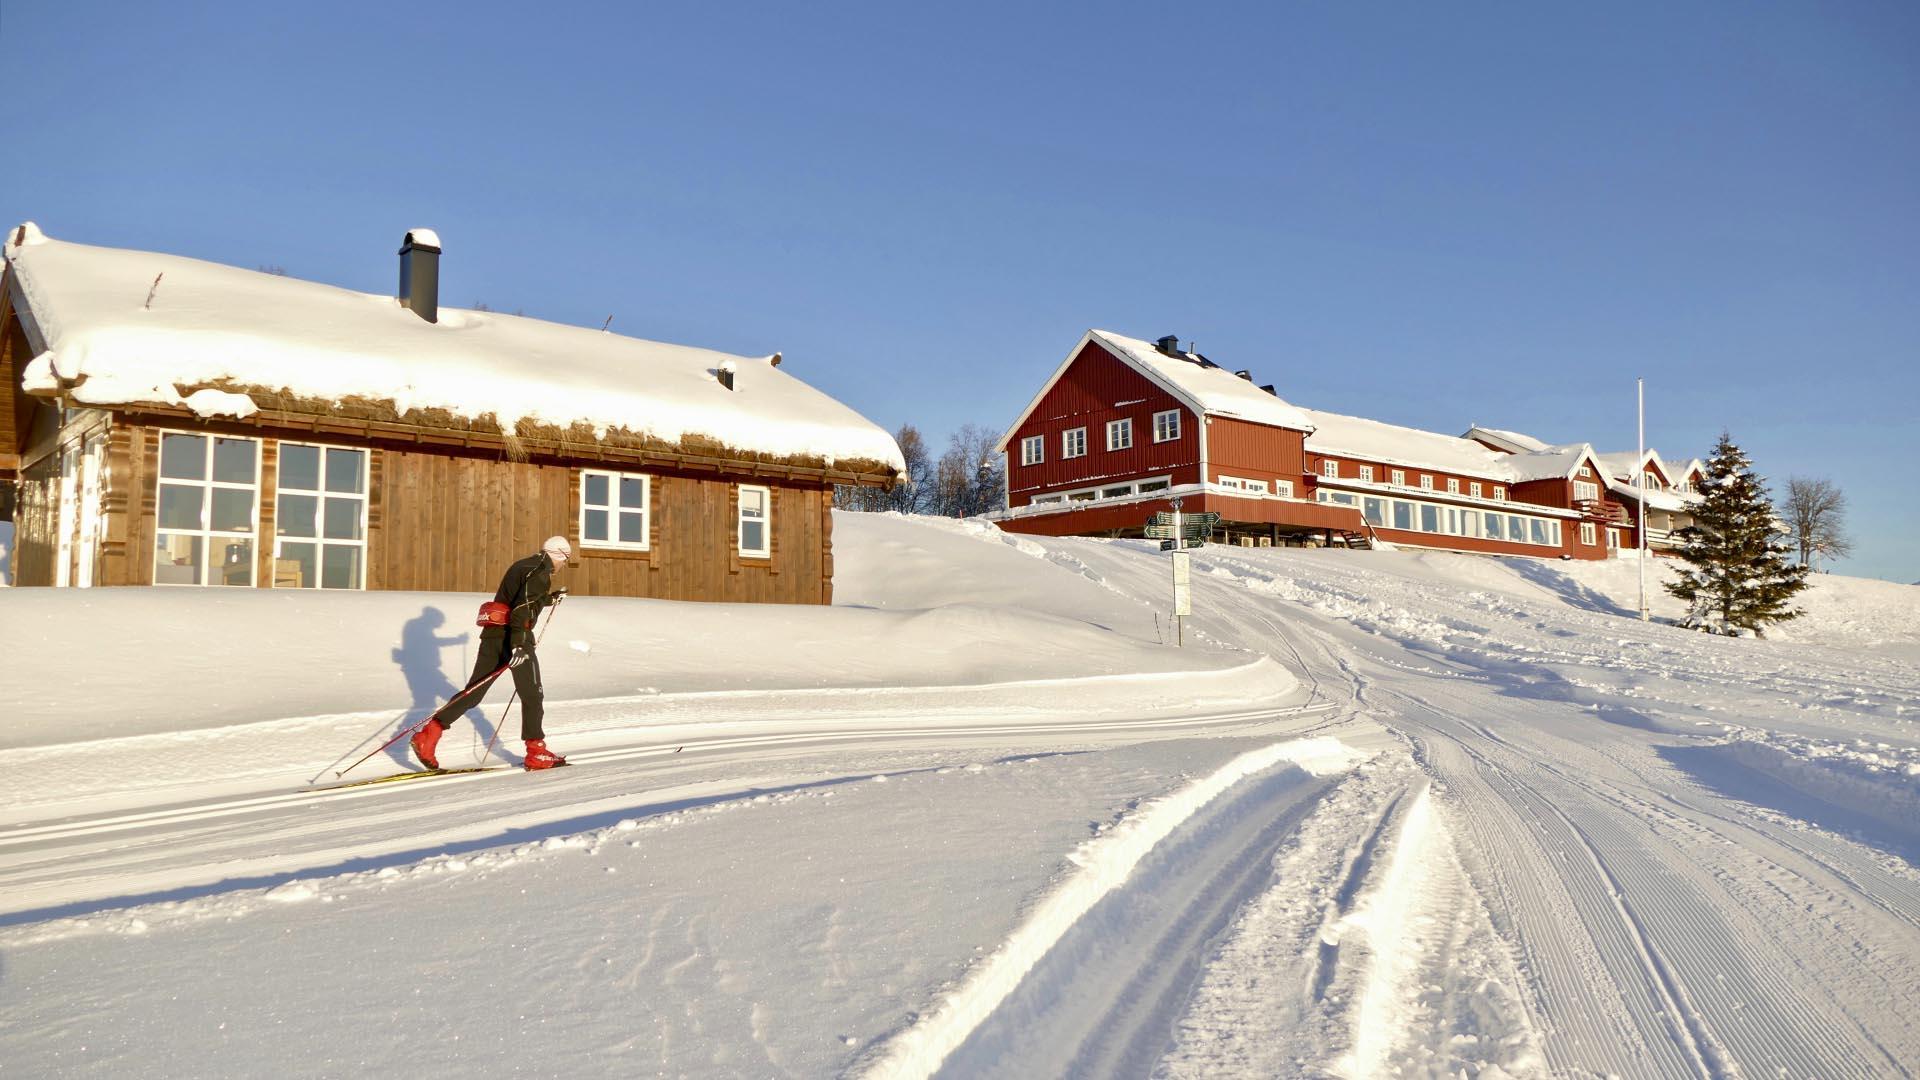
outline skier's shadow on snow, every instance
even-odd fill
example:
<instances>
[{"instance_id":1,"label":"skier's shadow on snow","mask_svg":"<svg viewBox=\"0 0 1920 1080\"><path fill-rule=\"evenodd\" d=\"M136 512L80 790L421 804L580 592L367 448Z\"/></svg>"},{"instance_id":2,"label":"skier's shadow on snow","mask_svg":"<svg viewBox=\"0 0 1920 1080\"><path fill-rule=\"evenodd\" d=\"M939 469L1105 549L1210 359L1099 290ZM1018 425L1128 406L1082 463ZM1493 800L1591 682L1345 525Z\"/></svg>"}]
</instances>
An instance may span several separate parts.
<instances>
[{"instance_id":1,"label":"skier's shadow on snow","mask_svg":"<svg viewBox=\"0 0 1920 1080\"><path fill-rule=\"evenodd\" d=\"M445 647L467 644L470 634L443 637L437 632L446 622L445 612L430 606L403 625L400 645L392 651L392 659L402 670L410 691L412 703L391 734L396 735L418 725L459 692L463 684L455 684L443 670L442 651ZM490 739L494 728L477 706L466 712L481 740ZM407 742L403 740L388 749L388 755L399 764L416 768Z\"/></svg>"}]
</instances>

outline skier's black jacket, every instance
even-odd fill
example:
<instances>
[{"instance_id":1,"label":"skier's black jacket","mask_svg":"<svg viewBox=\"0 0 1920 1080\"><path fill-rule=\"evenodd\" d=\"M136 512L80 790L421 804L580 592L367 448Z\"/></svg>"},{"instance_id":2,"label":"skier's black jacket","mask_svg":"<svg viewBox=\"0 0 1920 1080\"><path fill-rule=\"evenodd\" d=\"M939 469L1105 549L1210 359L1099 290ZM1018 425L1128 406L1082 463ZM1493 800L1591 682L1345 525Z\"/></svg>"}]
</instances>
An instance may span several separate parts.
<instances>
[{"instance_id":1,"label":"skier's black jacket","mask_svg":"<svg viewBox=\"0 0 1920 1080\"><path fill-rule=\"evenodd\" d=\"M542 551L517 561L506 570L494 600L510 607L509 627L485 627L481 633L482 639L504 637L509 629L513 632L508 648L533 649L536 640L532 631L543 609L554 602L551 586L553 571L552 560Z\"/></svg>"}]
</instances>

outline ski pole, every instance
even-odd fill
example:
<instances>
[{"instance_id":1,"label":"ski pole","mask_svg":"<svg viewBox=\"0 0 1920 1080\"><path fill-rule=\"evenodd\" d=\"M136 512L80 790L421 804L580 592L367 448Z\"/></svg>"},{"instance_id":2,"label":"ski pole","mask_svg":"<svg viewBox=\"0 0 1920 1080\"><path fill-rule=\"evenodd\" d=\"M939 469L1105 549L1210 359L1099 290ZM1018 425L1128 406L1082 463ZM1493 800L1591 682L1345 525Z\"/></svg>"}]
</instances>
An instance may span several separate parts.
<instances>
[{"instance_id":1,"label":"ski pole","mask_svg":"<svg viewBox=\"0 0 1920 1080\"><path fill-rule=\"evenodd\" d=\"M518 689L517 683L515 689L502 715L500 723L496 725L482 756L483 763L490 756L509 712L517 699ZM556 601L549 610L545 621L536 635L535 646L536 655L538 645L543 641L545 632L549 629L556 614L560 602Z\"/></svg>"},{"instance_id":2,"label":"ski pole","mask_svg":"<svg viewBox=\"0 0 1920 1080\"><path fill-rule=\"evenodd\" d=\"M417 732L431 722L435 721L446 708L444 704L416 725L403 730L372 751L345 768L335 772L335 777L341 777L367 760ZM490 686L493 681L506 671L509 665L503 664L477 685L482 688ZM475 688L471 686L456 694L447 704Z\"/></svg>"}]
</instances>

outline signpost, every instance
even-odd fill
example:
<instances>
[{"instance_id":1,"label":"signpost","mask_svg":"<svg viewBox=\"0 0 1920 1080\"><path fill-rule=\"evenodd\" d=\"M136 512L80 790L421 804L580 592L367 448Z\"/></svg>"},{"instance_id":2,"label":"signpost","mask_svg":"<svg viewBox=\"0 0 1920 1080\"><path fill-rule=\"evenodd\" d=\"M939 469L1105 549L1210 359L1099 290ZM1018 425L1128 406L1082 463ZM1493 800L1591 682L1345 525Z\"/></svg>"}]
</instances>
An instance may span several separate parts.
<instances>
[{"instance_id":1,"label":"signpost","mask_svg":"<svg viewBox=\"0 0 1920 1080\"><path fill-rule=\"evenodd\" d=\"M1173 612L1176 625L1176 645L1184 646L1184 618L1192 615L1190 556L1187 549L1203 546L1219 519L1219 513L1181 514L1181 499L1176 498L1171 501L1172 511L1154 513L1145 527L1146 538L1161 540L1160 550L1171 552L1173 579Z\"/></svg>"}]
</instances>

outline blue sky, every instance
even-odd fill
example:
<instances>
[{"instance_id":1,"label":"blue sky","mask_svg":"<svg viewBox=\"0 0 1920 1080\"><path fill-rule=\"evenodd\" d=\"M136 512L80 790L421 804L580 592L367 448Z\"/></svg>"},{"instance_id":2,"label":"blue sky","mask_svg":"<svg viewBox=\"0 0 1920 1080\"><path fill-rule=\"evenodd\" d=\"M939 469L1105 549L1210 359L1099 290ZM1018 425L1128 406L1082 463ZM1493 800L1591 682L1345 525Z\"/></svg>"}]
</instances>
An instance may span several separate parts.
<instances>
[{"instance_id":1,"label":"blue sky","mask_svg":"<svg viewBox=\"0 0 1920 1080\"><path fill-rule=\"evenodd\" d=\"M1670 458L1704 454L1724 426L1779 486L1791 474L1832 476L1849 493L1858 550L1843 572L1920 581L1920 422L1920 8L1910 3L1023 5L169 5L0 2L0 68L9 91L0 215L63 239L180 253L373 291L392 288L399 237L415 225L440 231L444 303L471 304L743 353L784 352L793 370L890 429L911 421L939 443L960 423L1004 427L1087 327L1184 338L1299 404L1455 433L1476 422L1614 450L1633 447L1633 377L1647 377L1649 440Z\"/></svg>"}]
</instances>

